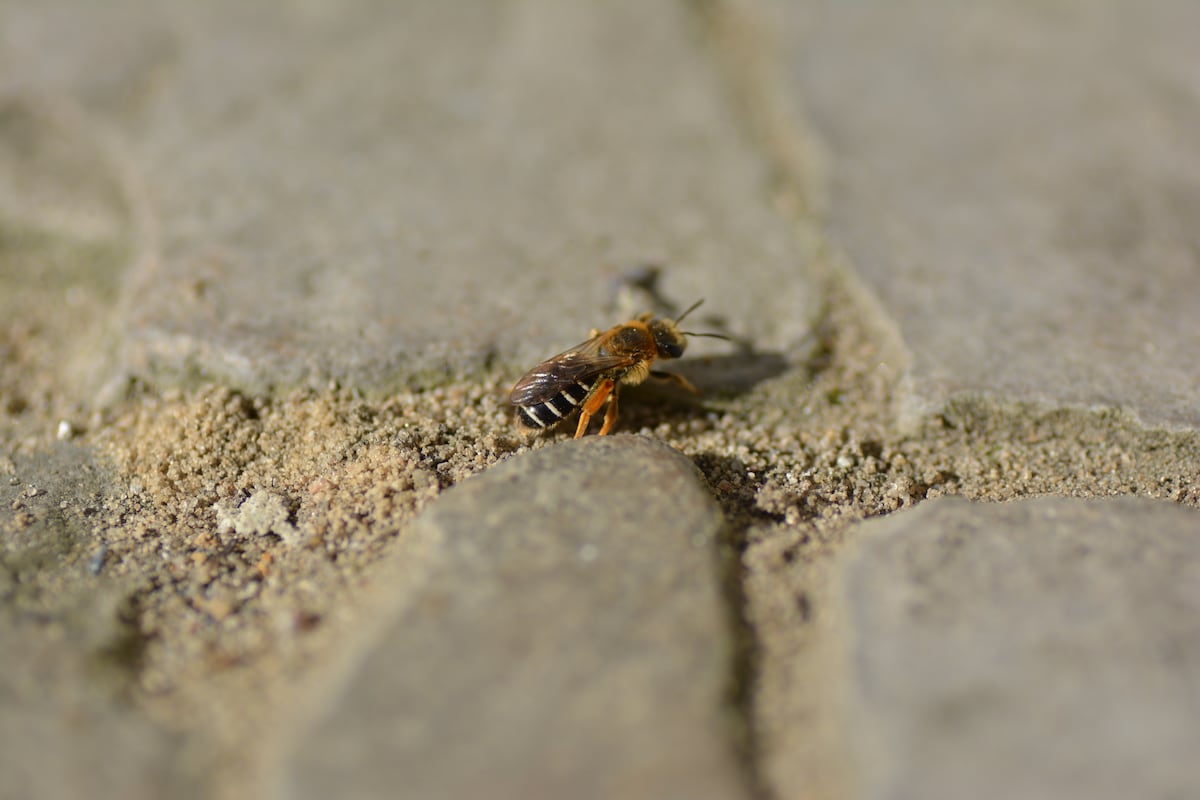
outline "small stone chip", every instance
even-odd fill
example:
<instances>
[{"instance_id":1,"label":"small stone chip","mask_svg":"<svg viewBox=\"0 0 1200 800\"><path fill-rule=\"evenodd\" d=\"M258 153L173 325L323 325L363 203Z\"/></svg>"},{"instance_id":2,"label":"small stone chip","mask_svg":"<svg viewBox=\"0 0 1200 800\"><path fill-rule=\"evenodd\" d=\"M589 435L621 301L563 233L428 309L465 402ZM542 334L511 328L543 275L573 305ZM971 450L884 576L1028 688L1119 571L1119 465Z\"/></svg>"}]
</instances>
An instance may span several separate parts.
<instances>
[{"instance_id":1,"label":"small stone chip","mask_svg":"<svg viewBox=\"0 0 1200 800\"><path fill-rule=\"evenodd\" d=\"M217 525L218 533L224 535L235 533L240 536L258 536L274 534L290 547L299 543L300 531L290 520L290 514L284 497L266 490L258 490L239 505L232 499L218 501L213 507L218 515Z\"/></svg>"}]
</instances>

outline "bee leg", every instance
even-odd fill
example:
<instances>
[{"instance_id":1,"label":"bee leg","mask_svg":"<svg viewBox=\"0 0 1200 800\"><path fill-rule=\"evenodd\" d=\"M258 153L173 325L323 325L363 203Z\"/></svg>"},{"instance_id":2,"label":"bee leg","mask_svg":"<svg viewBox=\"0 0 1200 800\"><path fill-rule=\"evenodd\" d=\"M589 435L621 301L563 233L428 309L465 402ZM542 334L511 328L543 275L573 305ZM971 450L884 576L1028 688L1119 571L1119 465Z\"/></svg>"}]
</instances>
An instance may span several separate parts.
<instances>
[{"instance_id":1,"label":"bee leg","mask_svg":"<svg viewBox=\"0 0 1200 800\"><path fill-rule=\"evenodd\" d=\"M574 438L581 438L586 432L590 419L600 408L608 398L614 387L614 383L610 378L599 382L582 404L578 426Z\"/></svg>"},{"instance_id":2,"label":"bee leg","mask_svg":"<svg viewBox=\"0 0 1200 800\"><path fill-rule=\"evenodd\" d=\"M585 408L580 414L576 432L573 438L577 439L582 437L586 431L591 415Z\"/></svg>"},{"instance_id":3,"label":"bee leg","mask_svg":"<svg viewBox=\"0 0 1200 800\"><path fill-rule=\"evenodd\" d=\"M608 434L615 422L617 417L618 405L618 385L614 385L610 397L603 424L598 435L602 436Z\"/></svg>"},{"instance_id":4,"label":"bee leg","mask_svg":"<svg viewBox=\"0 0 1200 800\"><path fill-rule=\"evenodd\" d=\"M678 385L684 389L694 394L700 394L700 391L689 381L681 375L669 372L656 370L651 372L652 377L672 382Z\"/></svg>"}]
</instances>

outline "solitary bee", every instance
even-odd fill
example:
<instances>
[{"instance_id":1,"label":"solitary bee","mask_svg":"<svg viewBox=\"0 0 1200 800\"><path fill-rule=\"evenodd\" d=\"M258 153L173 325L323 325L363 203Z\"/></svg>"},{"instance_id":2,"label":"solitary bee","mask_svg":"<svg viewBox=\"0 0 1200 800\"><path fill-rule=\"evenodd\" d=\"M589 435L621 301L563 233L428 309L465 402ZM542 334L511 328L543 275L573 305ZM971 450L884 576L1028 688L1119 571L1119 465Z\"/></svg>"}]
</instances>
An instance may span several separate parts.
<instances>
[{"instance_id":1,"label":"solitary bee","mask_svg":"<svg viewBox=\"0 0 1200 800\"><path fill-rule=\"evenodd\" d=\"M604 331L593 329L588 340L535 366L519 380L510 393L509 402L518 407L517 416L522 427L533 429L548 429L560 423L578 407L580 414L574 438L579 438L586 432L590 420L607 401L608 405L599 435L608 434L617 419L619 387L637 385L650 376L671 380L691 392L697 392L694 386L680 375L650 369L655 359L679 359L686 347L686 335L727 338L718 334L696 334L679 330L678 323L701 304L702 300L692 305L676 320L656 317L650 312Z\"/></svg>"}]
</instances>

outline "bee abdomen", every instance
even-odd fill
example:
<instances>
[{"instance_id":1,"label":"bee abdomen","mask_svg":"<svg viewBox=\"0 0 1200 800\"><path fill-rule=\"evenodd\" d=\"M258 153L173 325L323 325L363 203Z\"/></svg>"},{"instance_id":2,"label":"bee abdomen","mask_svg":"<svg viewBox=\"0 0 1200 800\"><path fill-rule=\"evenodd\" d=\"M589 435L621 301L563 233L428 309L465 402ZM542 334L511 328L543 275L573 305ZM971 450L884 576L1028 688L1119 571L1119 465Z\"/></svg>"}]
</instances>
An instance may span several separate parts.
<instances>
[{"instance_id":1,"label":"bee abdomen","mask_svg":"<svg viewBox=\"0 0 1200 800\"><path fill-rule=\"evenodd\" d=\"M558 394L542 402L518 406L517 416L520 423L527 427L544 429L552 427L571 414L577 406L587 397L591 390L591 384L578 382L569 386Z\"/></svg>"}]
</instances>

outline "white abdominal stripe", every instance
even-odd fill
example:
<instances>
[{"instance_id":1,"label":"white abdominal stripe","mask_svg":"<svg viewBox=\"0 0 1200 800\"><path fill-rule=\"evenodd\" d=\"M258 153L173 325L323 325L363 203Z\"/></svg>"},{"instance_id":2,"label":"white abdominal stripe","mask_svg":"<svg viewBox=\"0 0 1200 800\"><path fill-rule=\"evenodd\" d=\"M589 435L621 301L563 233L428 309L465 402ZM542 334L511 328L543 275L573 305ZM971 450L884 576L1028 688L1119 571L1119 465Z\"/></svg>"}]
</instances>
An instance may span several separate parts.
<instances>
[{"instance_id":1,"label":"white abdominal stripe","mask_svg":"<svg viewBox=\"0 0 1200 800\"><path fill-rule=\"evenodd\" d=\"M553 426L572 413L577 405L585 399L591 390L591 386L582 382L578 382L567 387L563 391L547 400L542 402L518 407L518 418L520 423L528 427L545 429Z\"/></svg>"}]
</instances>

